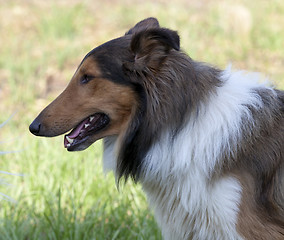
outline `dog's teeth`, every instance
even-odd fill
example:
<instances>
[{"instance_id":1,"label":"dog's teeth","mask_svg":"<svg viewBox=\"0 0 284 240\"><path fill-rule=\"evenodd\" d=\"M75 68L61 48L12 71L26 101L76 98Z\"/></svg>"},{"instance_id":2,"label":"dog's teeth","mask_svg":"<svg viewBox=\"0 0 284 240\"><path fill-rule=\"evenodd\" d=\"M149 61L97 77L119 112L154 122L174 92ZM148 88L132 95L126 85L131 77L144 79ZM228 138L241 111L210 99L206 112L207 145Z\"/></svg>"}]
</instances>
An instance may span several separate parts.
<instances>
[{"instance_id":1,"label":"dog's teeth","mask_svg":"<svg viewBox=\"0 0 284 240\"><path fill-rule=\"evenodd\" d=\"M84 127L86 128L91 125L89 124L85 124Z\"/></svg>"},{"instance_id":2,"label":"dog's teeth","mask_svg":"<svg viewBox=\"0 0 284 240\"><path fill-rule=\"evenodd\" d=\"M95 118L93 117L91 117L89 118L90 122Z\"/></svg>"},{"instance_id":3,"label":"dog's teeth","mask_svg":"<svg viewBox=\"0 0 284 240\"><path fill-rule=\"evenodd\" d=\"M71 137L66 136L66 138L69 143L69 146L72 142L73 144L74 139L69 138ZM67 144L67 146L68 146L68 145Z\"/></svg>"},{"instance_id":4,"label":"dog's teeth","mask_svg":"<svg viewBox=\"0 0 284 240\"><path fill-rule=\"evenodd\" d=\"M69 143L65 146L70 147L72 145Z\"/></svg>"}]
</instances>

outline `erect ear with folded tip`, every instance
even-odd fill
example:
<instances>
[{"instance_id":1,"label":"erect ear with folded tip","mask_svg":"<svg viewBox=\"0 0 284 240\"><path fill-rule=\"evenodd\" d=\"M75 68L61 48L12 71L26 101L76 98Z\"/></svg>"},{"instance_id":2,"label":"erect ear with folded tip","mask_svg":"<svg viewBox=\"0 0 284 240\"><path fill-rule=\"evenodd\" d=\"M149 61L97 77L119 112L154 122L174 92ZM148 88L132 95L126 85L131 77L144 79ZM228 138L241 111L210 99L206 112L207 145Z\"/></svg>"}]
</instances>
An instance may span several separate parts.
<instances>
[{"instance_id":1,"label":"erect ear with folded tip","mask_svg":"<svg viewBox=\"0 0 284 240\"><path fill-rule=\"evenodd\" d=\"M136 33L132 38L131 43L131 50L134 55L134 62L128 63L130 64L125 64L125 68L130 71L134 71L143 72L149 70L153 72L157 72L160 68L165 60L173 49L179 51L180 47L180 43L179 36L176 31L174 31L164 28L153 28L155 29L150 29Z\"/></svg>"},{"instance_id":2,"label":"erect ear with folded tip","mask_svg":"<svg viewBox=\"0 0 284 240\"><path fill-rule=\"evenodd\" d=\"M159 23L157 19L152 17L145 19L139 22L132 28L127 32L126 31L125 35L134 34L143 30L145 30L153 28L159 28Z\"/></svg>"}]
</instances>

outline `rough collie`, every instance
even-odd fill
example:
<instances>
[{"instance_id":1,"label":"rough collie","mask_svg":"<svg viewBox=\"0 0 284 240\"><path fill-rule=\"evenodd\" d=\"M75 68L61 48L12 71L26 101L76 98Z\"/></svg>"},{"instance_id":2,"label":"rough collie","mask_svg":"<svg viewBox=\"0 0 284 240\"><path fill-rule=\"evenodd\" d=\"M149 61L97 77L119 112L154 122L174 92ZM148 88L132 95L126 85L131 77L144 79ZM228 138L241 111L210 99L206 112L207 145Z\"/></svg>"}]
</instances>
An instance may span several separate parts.
<instances>
[{"instance_id":1,"label":"rough collie","mask_svg":"<svg viewBox=\"0 0 284 240\"><path fill-rule=\"evenodd\" d=\"M37 136L53 137L71 131L64 137L64 144L68 151L84 150L97 140L104 137L104 153L103 162L105 170L113 170L116 177L117 183L130 178L142 184L150 205L154 208L155 217L162 231L164 239L181 239L216 240L250 239L261 240L284 239L284 92L272 88L263 83L259 83L259 77L255 74L239 71L233 72L230 68L223 70L192 60L187 54L180 50L180 42L177 32L161 27L156 19L148 18L138 23L123 36L108 42L90 51L83 59L66 89L48 106L39 115L30 126L30 131Z\"/></svg>"}]
</instances>

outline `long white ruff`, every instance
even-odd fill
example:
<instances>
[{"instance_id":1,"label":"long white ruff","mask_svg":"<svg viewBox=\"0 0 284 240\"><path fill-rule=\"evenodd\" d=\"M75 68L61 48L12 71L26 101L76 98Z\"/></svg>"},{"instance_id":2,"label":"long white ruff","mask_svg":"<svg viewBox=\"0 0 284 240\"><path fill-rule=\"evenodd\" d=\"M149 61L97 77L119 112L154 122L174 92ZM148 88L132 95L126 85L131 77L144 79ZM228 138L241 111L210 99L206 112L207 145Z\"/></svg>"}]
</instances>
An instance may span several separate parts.
<instances>
[{"instance_id":1,"label":"long white ruff","mask_svg":"<svg viewBox=\"0 0 284 240\"><path fill-rule=\"evenodd\" d=\"M161 228L164 239L168 239L225 240L243 239L236 231L237 218L242 194L242 187L237 179L229 175L224 176L216 175L212 178L212 174L222 162L224 155L228 156L237 149L237 145L242 139L242 126L245 122L247 128L253 128L253 119L248 108L262 108L262 100L253 89L266 86L258 83L259 75L254 73L239 72L232 72L229 67L223 72L222 79L224 85L216 89L215 93L210 97L208 102L202 104L197 114L191 116L183 129L172 139L172 135L166 132L161 137L152 147L144 160L142 179L140 180L147 195L149 203L154 210L156 220ZM115 170L116 162L116 148L120 146L115 137L105 139L109 144L105 144L104 155L104 170Z\"/></svg>"}]
</instances>

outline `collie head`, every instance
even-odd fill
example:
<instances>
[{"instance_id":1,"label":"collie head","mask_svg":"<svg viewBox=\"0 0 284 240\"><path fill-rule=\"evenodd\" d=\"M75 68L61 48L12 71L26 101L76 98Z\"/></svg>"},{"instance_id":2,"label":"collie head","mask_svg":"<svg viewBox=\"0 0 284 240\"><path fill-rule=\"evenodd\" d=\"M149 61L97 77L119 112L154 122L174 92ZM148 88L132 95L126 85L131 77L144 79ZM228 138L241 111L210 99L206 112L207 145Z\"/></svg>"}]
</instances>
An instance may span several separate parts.
<instances>
[{"instance_id":1,"label":"collie head","mask_svg":"<svg viewBox=\"0 0 284 240\"><path fill-rule=\"evenodd\" d=\"M204 66L198 65L180 50L180 40L177 32L165 28L161 28L157 20L153 18L148 18L138 23L123 36L108 42L92 50L85 56L64 92L53 102L43 110L30 126L30 131L36 135L50 137L59 135L73 129L70 133L65 136L64 144L68 151L83 150L99 139L109 137L118 139L116 150L115 171L118 177L133 178L135 181L139 179L145 156L151 147L161 136L164 131L170 131L173 137L178 133L185 123L191 112L198 111L198 104L208 96L208 92L213 91L215 87L221 84L218 78L219 70ZM196 69L202 73L202 77L197 78ZM205 82L206 78L210 78L210 85Z\"/></svg>"}]
</instances>

